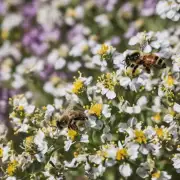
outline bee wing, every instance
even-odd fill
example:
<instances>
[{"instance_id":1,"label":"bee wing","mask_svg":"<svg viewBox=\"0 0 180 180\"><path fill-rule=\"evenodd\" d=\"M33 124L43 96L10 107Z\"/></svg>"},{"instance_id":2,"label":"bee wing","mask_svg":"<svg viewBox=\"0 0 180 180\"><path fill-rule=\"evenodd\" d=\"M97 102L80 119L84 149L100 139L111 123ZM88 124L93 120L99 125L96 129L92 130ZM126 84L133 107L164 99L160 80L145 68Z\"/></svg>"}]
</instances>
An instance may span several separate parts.
<instances>
[{"instance_id":1,"label":"bee wing","mask_svg":"<svg viewBox=\"0 0 180 180\"><path fill-rule=\"evenodd\" d=\"M69 111L76 110L84 111L84 109L81 104L74 101L70 101L67 107L63 113L63 115L68 113Z\"/></svg>"},{"instance_id":2,"label":"bee wing","mask_svg":"<svg viewBox=\"0 0 180 180\"><path fill-rule=\"evenodd\" d=\"M73 110L73 109L75 105L75 104L72 100L68 105L63 114L67 114L69 111Z\"/></svg>"}]
</instances>

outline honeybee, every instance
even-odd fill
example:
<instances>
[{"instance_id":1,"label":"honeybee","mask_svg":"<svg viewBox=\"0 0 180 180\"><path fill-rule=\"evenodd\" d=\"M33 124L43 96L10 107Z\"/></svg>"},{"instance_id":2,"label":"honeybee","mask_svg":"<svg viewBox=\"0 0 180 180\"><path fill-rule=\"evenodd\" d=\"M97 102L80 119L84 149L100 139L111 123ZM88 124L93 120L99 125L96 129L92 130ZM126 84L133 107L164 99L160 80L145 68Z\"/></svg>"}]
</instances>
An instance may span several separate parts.
<instances>
[{"instance_id":1,"label":"honeybee","mask_svg":"<svg viewBox=\"0 0 180 180\"><path fill-rule=\"evenodd\" d=\"M142 54L139 52L135 52L130 55L127 55L125 60L128 67L129 66L133 68L133 69L132 73L134 74L137 68L141 65L143 65L145 69L148 72L146 73L150 73L150 69L153 67L162 68L166 68L166 65L163 58L161 58L158 56L154 54Z\"/></svg>"},{"instance_id":2,"label":"honeybee","mask_svg":"<svg viewBox=\"0 0 180 180\"><path fill-rule=\"evenodd\" d=\"M61 129L65 127L69 127L67 128L75 130L77 131L79 126L83 125L85 120L87 120L87 117L83 110L73 110L72 107L68 107L56 123L58 128Z\"/></svg>"}]
</instances>

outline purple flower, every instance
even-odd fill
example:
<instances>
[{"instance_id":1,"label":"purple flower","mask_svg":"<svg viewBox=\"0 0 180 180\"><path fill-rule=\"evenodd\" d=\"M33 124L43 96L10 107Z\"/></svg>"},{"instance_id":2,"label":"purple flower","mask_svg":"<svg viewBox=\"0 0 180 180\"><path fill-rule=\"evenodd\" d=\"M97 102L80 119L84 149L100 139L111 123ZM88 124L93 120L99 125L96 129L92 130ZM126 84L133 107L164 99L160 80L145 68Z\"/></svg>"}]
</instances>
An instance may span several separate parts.
<instances>
[{"instance_id":1,"label":"purple flower","mask_svg":"<svg viewBox=\"0 0 180 180\"><path fill-rule=\"evenodd\" d=\"M68 37L68 42L72 42L70 43L75 44L79 42L84 39L84 34L83 29L84 29L83 25L79 24L75 26L68 32L67 39Z\"/></svg>"},{"instance_id":2,"label":"purple flower","mask_svg":"<svg viewBox=\"0 0 180 180\"><path fill-rule=\"evenodd\" d=\"M110 12L111 11L113 10L115 5L117 2L117 0L94 0L97 6L102 7L100 8L105 8L106 10Z\"/></svg>"},{"instance_id":3,"label":"purple flower","mask_svg":"<svg viewBox=\"0 0 180 180\"><path fill-rule=\"evenodd\" d=\"M22 41L23 45L30 51L31 51L35 54L39 56L43 55L49 49L49 45L48 42L55 42L59 40L60 34L59 30L56 29L52 30L46 30L46 31L41 27L36 27L25 33Z\"/></svg>"},{"instance_id":4,"label":"purple flower","mask_svg":"<svg viewBox=\"0 0 180 180\"><path fill-rule=\"evenodd\" d=\"M24 8L23 6L23 15L27 18L31 18L35 16L37 12L37 5L36 1L33 1L30 3L25 4Z\"/></svg>"},{"instance_id":5,"label":"purple flower","mask_svg":"<svg viewBox=\"0 0 180 180\"><path fill-rule=\"evenodd\" d=\"M143 7L142 5L141 15L146 16L150 16L154 14L156 9L157 0L144 0Z\"/></svg>"},{"instance_id":6,"label":"purple flower","mask_svg":"<svg viewBox=\"0 0 180 180\"><path fill-rule=\"evenodd\" d=\"M124 35L124 37L129 39L130 38L136 34L137 34L138 31L136 27L134 22L132 22L129 27L127 31Z\"/></svg>"},{"instance_id":7,"label":"purple flower","mask_svg":"<svg viewBox=\"0 0 180 180\"><path fill-rule=\"evenodd\" d=\"M4 15L6 12L7 8L6 4L2 1L0 1L0 15Z\"/></svg>"}]
</instances>

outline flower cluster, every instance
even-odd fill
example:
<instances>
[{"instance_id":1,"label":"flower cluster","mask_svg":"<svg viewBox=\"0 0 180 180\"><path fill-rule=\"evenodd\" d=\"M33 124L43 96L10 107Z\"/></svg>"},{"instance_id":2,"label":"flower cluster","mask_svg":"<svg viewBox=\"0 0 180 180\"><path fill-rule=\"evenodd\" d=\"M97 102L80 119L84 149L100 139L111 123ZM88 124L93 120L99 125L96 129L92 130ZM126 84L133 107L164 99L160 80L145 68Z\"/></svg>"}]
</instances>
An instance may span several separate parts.
<instances>
[{"instance_id":1,"label":"flower cluster","mask_svg":"<svg viewBox=\"0 0 180 180\"><path fill-rule=\"evenodd\" d=\"M122 54L118 52L111 46L104 44L99 48L94 56L100 61L104 61L102 74L95 77L85 77L79 71L79 77L75 78L73 83L65 91L64 95L59 96L60 108L56 104L37 107L32 102L27 99L28 95L18 95L9 100L12 107L12 111L9 116L11 121L11 133L13 133L13 139L8 137L6 140L2 140L0 153L3 163L3 169L2 173L5 178L14 178L20 179L24 177L31 178L38 176L49 179L56 179L70 176L70 170L76 169L79 173L81 169L87 177L91 179L96 179L102 176L111 168L118 169L120 175L126 178L138 176L142 178L159 179L172 179L178 177L175 172L179 173L180 150L179 143L180 134L179 123L180 114L179 91L179 72L173 70L174 57L172 48L170 43L162 40L158 33L140 33L130 39L129 44L138 46L144 53L151 52L155 53L163 57L162 50L169 52L168 57L165 61L167 68L157 70L152 65L152 67L149 75L142 66L139 66L135 74L132 73L132 68L127 66L125 58L135 50L127 50ZM78 130L69 128L67 120L65 127L61 128L57 127L57 122L62 123L63 109L67 102L71 103L73 101L74 106L80 105L86 115L87 119L77 121ZM96 68L102 69L102 65L96 64ZM38 163L42 165L37 168Z\"/></svg>"},{"instance_id":2,"label":"flower cluster","mask_svg":"<svg viewBox=\"0 0 180 180\"><path fill-rule=\"evenodd\" d=\"M156 0L144 1L136 3L134 1L124 2L120 2L116 0L86 0L88 1L72 0L39 0L27 1L23 0L15 1L0 1L0 21L1 25L0 34L0 84L2 84L2 89L0 89L0 120L7 119L8 113L8 98L19 93L27 93L29 99L40 97L43 101L39 102L39 105L45 105L51 98L51 103L59 102L58 98L64 95L65 90L70 87L69 82L72 82L72 78L78 70L87 69L87 71L96 69L96 65L91 62L91 55L96 53L96 51L102 42L112 45L119 48L122 41L126 41L144 27L148 28L148 21L146 24L145 17L153 17L155 13ZM102 57L106 50L106 46L100 50L98 55ZM137 11L137 20L134 20L133 12ZM112 51L108 48L107 52Z\"/></svg>"},{"instance_id":3,"label":"flower cluster","mask_svg":"<svg viewBox=\"0 0 180 180\"><path fill-rule=\"evenodd\" d=\"M157 5L156 8L157 15L158 13L161 17L161 18L165 19L166 18L170 19L174 21L178 21L180 18L180 1L178 0L160 0Z\"/></svg>"}]
</instances>

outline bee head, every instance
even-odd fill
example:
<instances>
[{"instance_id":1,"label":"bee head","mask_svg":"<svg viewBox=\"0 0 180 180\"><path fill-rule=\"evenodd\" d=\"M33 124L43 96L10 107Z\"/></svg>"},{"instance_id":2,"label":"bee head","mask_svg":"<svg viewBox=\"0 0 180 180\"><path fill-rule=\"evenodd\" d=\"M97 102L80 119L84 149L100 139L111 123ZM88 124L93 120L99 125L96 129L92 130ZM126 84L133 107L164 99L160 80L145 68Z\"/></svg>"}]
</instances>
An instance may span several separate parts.
<instances>
[{"instance_id":1,"label":"bee head","mask_svg":"<svg viewBox=\"0 0 180 180\"><path fill-rule=\"evenodd\" d=\"M61 119L56 122L58 123L56 123L58 128L61 129L62 129L67 126L67 120L68 116L64 116L60 118Z\"/></svg>"},{"instance_id":2,"label":"bee head","mask_svg":"<svg viewBox=\"0 0 180 180\"><path fill-rule=\"evenodd\" d=\"M60 121L56 121L58 122L56 124L59 129L62 130L64 127L61 123Z\"/></svg>"},{"instance_id":3,"label":"bee head","mask_svg":"<svg viewBox=\"0 0 180 180\"><path fill-rule=\"evenodd\" d=\"M131 63L137 61L140 57L140 55L141 57L140 52L135 52L131 54L126 56L126 60L127 66L130 66Z\"/></svg>"}]
</instances>

